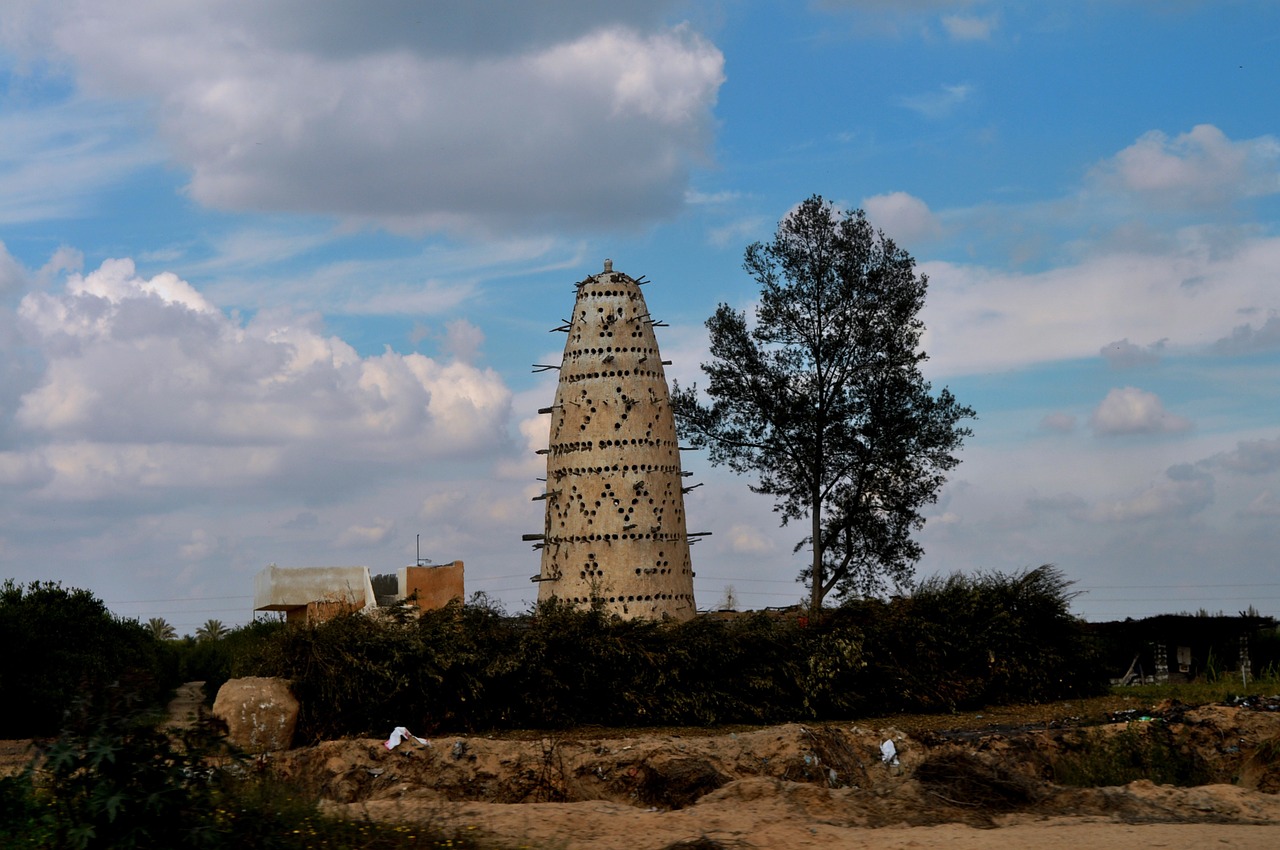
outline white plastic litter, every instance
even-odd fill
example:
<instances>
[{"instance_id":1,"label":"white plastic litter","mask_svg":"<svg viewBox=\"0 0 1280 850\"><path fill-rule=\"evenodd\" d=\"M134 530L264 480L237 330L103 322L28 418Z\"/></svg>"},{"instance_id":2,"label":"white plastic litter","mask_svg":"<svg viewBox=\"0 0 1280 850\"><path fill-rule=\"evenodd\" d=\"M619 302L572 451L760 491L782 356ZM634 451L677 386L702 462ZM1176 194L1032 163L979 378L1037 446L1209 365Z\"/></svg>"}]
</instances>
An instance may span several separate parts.
<instances>
[{"instance_id":1,"label":"white plastic litter","mask_svg":"<svg viewBox=\"0 0 1280 850\"><path fill-rule=\"evenodd\" d=\"M890 766L898 766L899 764L896 747L892 740L885 740L880 746L882 762Z\"/></svg>"},{"instance_id":2,"label":"white plastic litter","mask_svg":"<svg viewBox=\"0 0 1280 850\"><path fill-rule=\"evenodd\" d=\"M384 744L385 748L392 751L406 739L411 739L424 746L431 746L429 742L415 736L406 727L400 726L393 730L388 740Z\"/></svg>"}]
</instances>

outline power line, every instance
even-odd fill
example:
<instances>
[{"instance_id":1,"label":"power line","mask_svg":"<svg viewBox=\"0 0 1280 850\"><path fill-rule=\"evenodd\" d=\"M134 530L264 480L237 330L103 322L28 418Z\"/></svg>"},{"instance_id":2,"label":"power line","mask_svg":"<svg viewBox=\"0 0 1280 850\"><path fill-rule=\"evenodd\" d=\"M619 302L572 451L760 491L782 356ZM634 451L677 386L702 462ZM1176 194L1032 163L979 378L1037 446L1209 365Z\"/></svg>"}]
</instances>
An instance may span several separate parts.
<instances>
[{"instance_id":1,"label":"power line","mask_svg":"<svg viewBox=\"0 0 1280 850\"><path fill-rule=\"evenodd\" d=\"M196 601L226 600L231 599L252 599L253 595L222 596L193 596L165 599L123 600L103 600L105 604L145 604L175 602Z\"/></svg>"}]
</instances>

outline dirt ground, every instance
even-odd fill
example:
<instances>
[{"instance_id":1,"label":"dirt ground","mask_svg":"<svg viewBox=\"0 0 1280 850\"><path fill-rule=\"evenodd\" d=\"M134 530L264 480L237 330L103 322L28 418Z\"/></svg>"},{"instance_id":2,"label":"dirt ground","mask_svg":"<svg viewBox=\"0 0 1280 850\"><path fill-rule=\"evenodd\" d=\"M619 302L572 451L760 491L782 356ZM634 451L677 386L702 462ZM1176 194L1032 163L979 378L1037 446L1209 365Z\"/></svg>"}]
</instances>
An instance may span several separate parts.
<instances>
[{"instance_id":1,"label":"dirt ground","mask_svg":"<svg viewBox=\"0 0 1280 850\"><path fill-rule=\"evenodd\" d=\"M869 722L724 730L590 731L538 736L408 738L391 751L378 739L334 741L273 756L275 767L318 790L332 812L379 820L416 822L488 836L508 846L580 850L662 850L666 848L985 848L1278 847L1280 835L1280 698L1244 704L1191 707L1175 703L1143 707L1112 697L1103 700L1006 709L980 714L885 719ZM1076 748L1083 733L1111 735L1130 729L1148 731L1174 741L1202 767L1206 784L1182 788L1142 780L1110 788L1069 788L1048 782L1052 755ZM893 742L898 764L883 760L884 742Z\"/></svg>"},{"instance_id":2,"label":"dirt ground","mask_svg":"<svg viewBox=\"0 0 1280 850\"><path fill-rule=\"evenodd\" d=\"M981 713L883 718L846 723L722 729L582 730L555 733L408 738L391 750L381 738L329 741L263 757L266 764L316 791L332 814L413 823L489 838L502 846L575 850L666 850L670 848L917 848L1041 848L1129 850L1133 848L1280 848L1280 697L1223 705L1146 704L1119 696L1094 700L992 709ZM1181 788L1142 780L1109 787L1079 788L1053 784L1055 756L1079 750L1085 735L1115 735L1136 731L1172 741L1200 767L1203 784ZM170 709L175 721L189 721L198 701L198 687L183 691ZM27 742L0 742L0 763L28 759ZM892 742L897 761L884 759L885 742Z\"/></svg>"}]
</instances>

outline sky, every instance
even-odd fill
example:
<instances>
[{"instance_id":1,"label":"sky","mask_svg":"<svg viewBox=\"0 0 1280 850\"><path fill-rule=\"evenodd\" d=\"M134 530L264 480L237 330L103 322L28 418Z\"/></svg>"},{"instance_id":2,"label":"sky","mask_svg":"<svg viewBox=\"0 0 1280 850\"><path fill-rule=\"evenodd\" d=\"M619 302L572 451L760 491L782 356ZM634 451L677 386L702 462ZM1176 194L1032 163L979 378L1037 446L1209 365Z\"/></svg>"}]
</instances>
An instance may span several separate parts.
<instances>
[{"instance_id":1,"label":"sky","mask_svg":"<svg viewBox=\"0 0 1280 850\"><path fill-rule=\"evenodd\" d=\"M645 289L671 379L695 383L708 353L704 322L721 302L750 311L759 290L742 268L743 251L810 194L857 209L913 256L928 279L926 377L978 411L958 466L926 515L918 574L1016 572L1052 562L1074 583L1073 612L1094 621L1185 611L1280 613L1280 3L1225 0L1004 2L544 0L194 1L0 0L0 577L89 588L124 617L163 617L188 635L211 617L233 626L251 620L253 577L266 566L364 565L379 575L423 559L465 562L467 586L519 614L535 600L539 556L520 535L541 531L543 461L555 377L530 365L559 362L576 282L613 260L616 269L652 281ZM743 478L687 452L689 531L712 532L692 549L698 606L780 607L801 601L799 536Z\"/></svg>"}]
</instances>

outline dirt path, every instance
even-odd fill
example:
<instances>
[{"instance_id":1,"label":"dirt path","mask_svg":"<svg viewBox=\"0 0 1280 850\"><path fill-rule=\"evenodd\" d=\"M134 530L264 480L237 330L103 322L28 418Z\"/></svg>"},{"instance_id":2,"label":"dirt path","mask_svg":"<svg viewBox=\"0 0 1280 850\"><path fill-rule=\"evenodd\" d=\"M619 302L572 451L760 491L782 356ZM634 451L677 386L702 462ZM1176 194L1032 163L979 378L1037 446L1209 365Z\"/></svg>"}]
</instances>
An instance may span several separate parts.
<instances>
[{"instance_id":1,"label":"dirt path","mask_svg":"<svg viewBox=\"0 0 1280 850\"><path fill-rule=\"evenodd\" d=\"M167 710L169 718L168 725L174 728L190 728L198 718L199 709L204 700L204 681L194 681L183 684L176 690L174 698L168 703Z\"/></svg>"}]
</instances>

